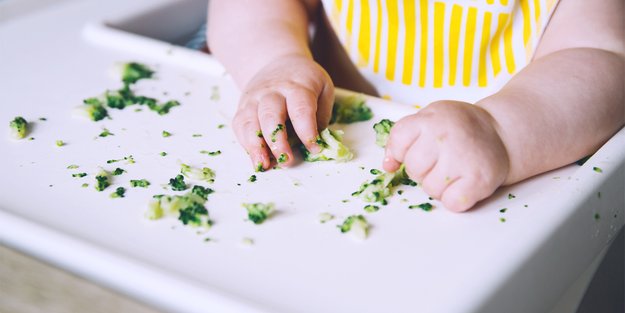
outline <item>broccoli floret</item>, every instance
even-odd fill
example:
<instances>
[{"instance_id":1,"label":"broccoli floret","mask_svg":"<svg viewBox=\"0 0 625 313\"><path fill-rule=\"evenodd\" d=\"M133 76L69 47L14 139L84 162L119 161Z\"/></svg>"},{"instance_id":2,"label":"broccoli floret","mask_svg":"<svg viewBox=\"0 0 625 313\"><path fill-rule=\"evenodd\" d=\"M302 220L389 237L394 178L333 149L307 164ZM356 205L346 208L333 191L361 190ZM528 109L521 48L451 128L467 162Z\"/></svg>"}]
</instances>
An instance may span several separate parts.
<instances>
[{"instance_id":1,"label":"broccoli floret","mask_svg":"<svg viewBox=\"0 0 625 313\"><path fill-rule=\"evenodd\" d=\"M276 137L279 132L284 130L285 128L286 127L282 124L279 124L275 127L277 128L273 130L270 137L272 142L276 142L277 138Z\"/></svg>"},{"instance_id":2,"label":"broccoli floret","mask_svg":"<svg viewBox=\"0 0 625 313\"><path fill-rule=\"evenodd\" d=\"M118 187L115 192L111 193L110 197L113 198L121 198L125 197L125 193L126 189L123 187Z\"/></svg>"},{"instance_id":3,"label":"broccoli floret","mask_svg":"<svg viewBox=\"0 0 625 313\"><path fill-rule=\"evenodd\" d=\"M302 144L301 149L305 161L310 162L320 161L335 160L339 162L343 162L351 160L353 158L353 154L342 142L342 131L339 130L333 131L327 128L320 132L320 136L317 140L317 144L321 147L321 151L319 153L315 154L310 153Z\"/></svg>"},{"instance_id":4,"label":"broccoli floret","mask_svg":"<svg viewBox=\"0 0 625 313\"><path fill-rule=\"evenodd\" d=\"M335 99L330 124L336 123L345 124L370 120L373 116L371 109L366 105L365 100L362 96L349 96L347 97Z\"/></svg>"},{"instance_id":5,"label":"broccoli floret","mask_svg":"<svg viewBox=\"0 0 625 313\"><path fill-rule=\"evenodd\" d=\"M405 171L405 167L403 165L394 173L382 173L372 180L361 185L358 191L352 193L352 196L358 196L366 202L378 202L384 205L388 204L387 198L392 195L393 188L400 185L416 186L416 183L410 179Z\"/></svg>"},{"instance_id":6,"label":"broccoli floret","mask_svg":"<svg viewBox=\"0 0 625 313\"><path fill-rule=\"evenodd\" d=\"M26 137L28 132L28 123L23 117L19 116L17 117L16 117L11 121L9 125L11 130L11 135L16 139L22 139Z\"/></svg>"},{"instance_id":7,"label":"broccoli floret","mask_svg":"<svg viewBox=\"0 0 625 313\"><path fill-rule=\"evenodd\" d=\"M196 180L207 181L205 182L213 183L215 179L215 174L213 170L207 167L204 167L200 169L192 167L186 164L181 164L181 174L188 178Z\"/></svg>"},{"instance_id":8,"label":"broccoli floret","mask_svg":"<svg viewBox=\"0 0 625 313\"><path fill-rule=\"evenodd\" d=\"M107 128L103 128L102 132L97 136L102 137L114 136L114 134L110 132Z\"/></svg>"},{"instance_id":9,"label":"broccoli floret","mask_svg":"<svg viewBox=\"0 0 625 313\"><path fill-rule=\"evenodd\" d=\"M352 215L347 217L342 224L337 226L343 234L349 232L359 239L366 239L368 235L369 225L365 217L361 215Z\"/></svg>"},{"instance_id":10,"label":"broccoli floret","mask_svg":"<svg viewBox=\"0 0 625 313\"><path fill-rule=\"evenodd\" d=\"M110 176L108 172L102 169L95 177L96 181L95 188L98 191L102 191L107 188L111 184L110 180Z\"/></svg>"},{"instance_id":11,"label":"broccoli floret","mask_svg":"<svg viewBox=\"0 0 625 313\"><path fill-rule=\"evenodd\" d=\"M281 153L278 159L277 160L278 163L284 163L288 161L288 155L284 153Z\"/></svg>"},{"instance_id":12,"label":"broccoli floret","mask_svg":"<svg viewBox=\"0 0 625 313\"><path fill-rule=\"evenodd\" d=\"M248 178L248 182L255 182L257 180L257 176L256 175L252 175Z\"/></svg>"},{"instance_id":13,"label":"broccoli floret","mask_svg":"<svg viewBox=\"0 0 625 313\"><path fill-rule=\"evenodd\" d=\"M164 115L168 113L169 113L170 109L177 106L181 106L179 102L175 100L171 100L159 105L159 104L154 101L155 102L150 102L146 103L149 108L153 111L154 111L160 115ZM155 99L150 99L153 100Z\"/></svg>"},{"instance_id":14,"label":"broccoli floret","mask_svg":"<svg viewBox=\"0 0 625 313\"><path fill-rule=\"evenodd\" d=\"M113 108L119 109L123 109L128 106L135 104L134 95L127 85L123 89L113 91L107 90L104 95L104 98L108 107Z\"/></svg>"},{"instance_id":15,"label":"broccoli floret","mask_svg":"<svg viewBox=\"0 0 625 313\"><path fill-rule=\"evenodd\" d=\"M107 117L108 117L108 113L101 100L94 97L83 100L84 105L78 108L78 112L82 115L94 121L99 121Z\"/></svg>"},{"instance_id":16,"label":"broccoli floret","mask_svg":"<svg viewBox=\"0 0 625 313\"><path fill-rule=\"evenodd\" d=\"M130 180L130 183L131 187L138 187L147 188L150 184L151 183L147 180L145 179L142 179L138 180Z\"/></svg>"},{"instance_id":17,"label":"broccoli floret","mask_svg":"<svg viewBox=\"0 0 625 313\"><path fill-rule=\"evenodd\" d=\"M409 208L410 209L420 208L421 209L424 211L428 212L432 210L433 209L433 205L431 203L427 202L416 205L410 205Z\"/></svg>"},{"instance_id":18,"label":"broccoli floret","mask_svg":"<svg viewBox=\"0 0 625 313\"><path fill-rule=\"evenodd\" d=\"M248 219L255 224L260 224L264 222L274 211L274 203L268 203L266 204L262 203L243 203L242 206L245 207L248 213Z\"/></svg>"},{"instance_id":19,"label":"broccoli floret","mask_svg":"<svg viewBox=\"0 0 625 313\"><path fill-rule=\"evenodd\" d=\"M381 147L385 147L392 127L393 127L394 123L393 121L386 119L384 119L379 122L375 124L374 123L373 129L375 130L376 134L376 144Z\"/></svg>"},{"instance_id":20,"label":"broccoli floret","mask_svg":"<svg viewBox=\"0 0 625 313\"><path fill-rule=\"evenodd\" d=\"M169 180L169 184L174 191L182 191L187 189L188 188L185 182L184 181L184 176L182 175L177 175L176 177Z\"/></svg>"},{"instance_id":21,"label":"broccoli floret","mask_svg":"<svg viewBox=\"0 0 625 313\"><path fill-rule=\"evenodd\" d=\"M120 168L116 168L112 173L112 175L117 176L118 176L124 173L125 172L126 172L125 170Z\"/></svg>"},{"instance_id":22,"label":"broccoli floret","mask_svg":"<svg viewBox=\"0 0 625 313\"><path fill-rule=\"evenodd\" d=\"M212 189L204 188L200 186L196 186L189 192L183 195L155 195L149 205L149 208L145 215L149 219L159 219L165 216L177 217L183 224L198 227L203 227L207 229L211 227L213 223L209 217L208 210L204 207L208 194L212 193Z\"/></svg>"},{"instance_id":23,"label":"broccoli floret","mask_svg":"<svg viewBox=\"0 0 625 313\"><path fill-rule=\"evenodd\" d=\"M122 70L122 80L126 86L127 85L133 84L142 79L148 79L153 77L154 71L147 66L146 65L134 62L130 62L123 65Z\"/></svg>"}]
</instances>

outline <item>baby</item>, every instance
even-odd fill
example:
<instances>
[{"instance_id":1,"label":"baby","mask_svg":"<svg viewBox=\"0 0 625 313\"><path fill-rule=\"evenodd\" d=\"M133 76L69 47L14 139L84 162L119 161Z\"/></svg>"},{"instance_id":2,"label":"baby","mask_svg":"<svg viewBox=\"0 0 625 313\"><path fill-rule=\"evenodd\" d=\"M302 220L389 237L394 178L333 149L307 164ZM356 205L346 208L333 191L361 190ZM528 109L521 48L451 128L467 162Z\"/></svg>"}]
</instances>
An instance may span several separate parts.
<instances>
[{"instance_id":1,"label":"baby","mask_svg":"<svg viewBox=\"0 0 625 313\"><path fill-rule=\"evenodd\" d=\"M423 106L421 110L396 122L386 146L383 169L394 172L403 163L410 178L421 183L423 190L453 211L465 211L492 194L499 186L512 184L570 163L594 152L625 124L625 27L624 22L625 2L621 0L476 0L472 1L394 0L327 0L322 1L270 0L214 0L210 2L208 21L208 44L211 51L226 68L242 91L239 107L233 121L236 136L256 166L271 167L271 156L287 155L285 166L292 165L293 155L286 132L277 132L274 143L270 137L276 126L290 120L295 134L312 153L321 149L315 142L319 131L327 127L331 115L334 96L333 78L338 86L383 96L397 102ZM311 34L311 24L315 27L314 40Z\"/></svg>"}]
</instances>

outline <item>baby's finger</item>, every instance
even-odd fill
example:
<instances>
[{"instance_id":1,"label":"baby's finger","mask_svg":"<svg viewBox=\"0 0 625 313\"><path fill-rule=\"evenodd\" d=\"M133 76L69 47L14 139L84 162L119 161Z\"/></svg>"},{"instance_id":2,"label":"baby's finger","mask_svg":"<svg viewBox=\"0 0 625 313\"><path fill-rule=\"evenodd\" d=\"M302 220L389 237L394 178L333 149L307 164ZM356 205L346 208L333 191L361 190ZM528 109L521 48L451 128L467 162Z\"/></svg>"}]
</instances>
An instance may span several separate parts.
<instances>
[{"instance_id":1,"label":"baby's finger","mask_svg":"<svg viewBox=\"0 0 625 313\"><path fill-rule=\"evenodd\" d=\"M252 104L243 109L239 110L236 114L233 120L233 128L236 136L239 142L249 155L255 169L258 169L259 165L264 169L269 168L271 164L269 154L262 135L258 136L260 132L260 127L257 115L257 108L256 104Z\"/></svg>"},{"instance_id":2,"label":"baby's finger","mask_svg":"<svg viewBox=\"0 0 625 313\"><path fill-rule=\"evenodd\" d=\"M421 182L422 189L429 195L435 199L441 199L441 197L449 186L451 186L454 182L460 178L457 174L451 174L450 167L447 162L437 162L429 172L424 177Z\"/></svg>"},{"instance_id":3,"label":"baby's finger","mask_svg":"<svg viewBox=\"0 0 625 313\"><path fill-rule=\"evenodd\" d=\"M307 149L313 153L318 153L320 148L316 143L316 139L318 135L317 124L317 95L311 91L304 89L299 89L291 92L287 97L287 105L288 114L295 132Z\"/></svg>"},{"instance_id":4,"label":"baby's finger","mask_svg":"<svg viewBox=\"0 0 625 313\"><path fill-rule=\"evenodd\" d=\"M318 130L322 130L328 127L329 122L331 118L334 101L334 85L330 82L324 86L321 93L318 98L317 117L317 122Z\"/></svg>"},{"instance_id":5,"label":"baby's finger","mask_svg":"<svg viewBox=\"0 0 625 313\"><path fill-rule=\"evenodd\" d=\"M406 168L406 170L411 179L422 183L424 179L436 165L439 157L438 148L434 145L426 137L421 137L413 142L413 143L409 148L405 156L404 161Z\"/></svg>"},{"instance_id":6,"label":"baby's finger","mask_svg":"<svg viewBox=\"0 0 625 313\"><path fill-rule=\"evenodd\" d=\"M448 186L442 195L441 200L444 206L450 210L456 212L463 212L471 208L479 201L487 197L493 191L486 188L475 188L475 183L469 179L465 178L460 178Z\"/></svg>"},{"instance_id":7,"label":"baby's finger","mask_svg":"<svg viewBox=\"0 0 625 313\"><path fill-rule=\"evenodd\" d=\"M403 163L407 152L410 147L420 134L419 129L415 124L418 118L414 115L411 115L402 119L396 123L391 130L386 146L385 153L385 159L390 158L395 160L399 163Z\"/></svg>"},{"instance_id":8,"label":"baby's finger","mask_svg":"<svg viewBox=\"0 0 625 313\"><path fill-rule=\"evenodd\" d=\"M285 98L281 95L276 93L269 93L260 99L258 107L258 116L263 136L269 147L271 152L279 164L288 166L292 163L293 157L291 149L288 142L286 126L286 121L287 115Z\"/></svg>"}]
</instances>

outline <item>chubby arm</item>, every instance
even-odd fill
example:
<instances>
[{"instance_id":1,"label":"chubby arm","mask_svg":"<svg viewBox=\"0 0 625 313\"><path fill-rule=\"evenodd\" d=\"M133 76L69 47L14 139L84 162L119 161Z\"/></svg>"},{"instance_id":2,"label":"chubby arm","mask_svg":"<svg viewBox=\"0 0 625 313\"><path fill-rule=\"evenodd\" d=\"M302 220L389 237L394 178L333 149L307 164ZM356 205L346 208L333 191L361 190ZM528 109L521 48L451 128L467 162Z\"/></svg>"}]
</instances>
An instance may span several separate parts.
<instances>
[{"instance_id":1,"label":"chubby arm","mask_svg":"<svg viewBox=\"0 0 625 313\"><path fill-rule=\"evenodd\" d=\"M540 43L533 61L517 75L498 93L480 101L476 104L488 111L498 124L498 131L506 147L510 160L510 170L505 183L510 184L575 161L595 151L625 124L625 26L623 15L625 4L622 0L589 1L581 0L561 0Z\"/></svg>"},{"instance_id":2,"label":"chubby arm","mask_svg":"<svg viewBox=\"0 0 625 313\"><path fill-rule=\"evenodd\" d=\"M242 92L238 109L233 121L233 128L239 142L249 155L255 168L261 170L271 168L271 157L286 166L291 165L294 158L287 137L286 121L290 121L296 134L309 150L316 152L319 148L315 142L319 129L326 126L330 118L333 100L333 85L328 75L312 58L309 46L308 30L309 20L318 6L317 1L277 0L254 1L236 0L216 0L210 2L208 21L208 43L211 50L232 76Z\"/></svg>"},{"instance_id":3,"label":"chubby arm","mask_svg":"<svg viewBox=\"0 0 625 313\"><path fill-rule=\"evenodd\" d=\"M499 186L514 183L572 162L594 152L625 124L624 70L625 66L625 29L622 14L625 8L622 0L587 1L583 0L561 0L539 45L533 61L513 78L497 93L479 101L475 105L454 101L441 101L433 103L418 113L400 120L393 129L387 145L384 169L393 171L403 162L410 176L421 183L427 193L443 202L445 206L454 211L465 211L492 194Z\"/></svg>"}]
</instances>

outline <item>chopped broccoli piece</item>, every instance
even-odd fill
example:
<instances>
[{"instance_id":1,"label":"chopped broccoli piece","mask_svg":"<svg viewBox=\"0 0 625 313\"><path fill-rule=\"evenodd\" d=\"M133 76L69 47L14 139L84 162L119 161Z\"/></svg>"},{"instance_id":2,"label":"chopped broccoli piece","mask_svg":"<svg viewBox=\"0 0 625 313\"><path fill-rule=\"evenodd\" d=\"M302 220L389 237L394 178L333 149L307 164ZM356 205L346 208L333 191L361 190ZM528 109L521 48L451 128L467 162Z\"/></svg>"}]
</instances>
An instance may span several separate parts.
<instances>
[{"instance_id":1,"label":"chopped broccoli piece","mask_svg":"<svg viewBox=\"0 0 625 313\"><path fill-rule=\"evenodd\" d=\"M275 127L277 128L273 130L270 137L272 142L276 142L277 138L276 137L279 132L284 130L285 128L286 127L282 124L279 124Z\"/></svg>"},{"instance_id":2,"label":"chopped broccoli piece","mask_svg":"<svg viewBox=\"0 0 625 313\"><path fill-rule=\"evenodd\" d=\"M284 153L281 153L278 159L277 160L278 163L284 163L288 161L288 155Z\"/></svg>"},{"instance_id":3,"label":"chopped broccoli piece","mask_svg":"<svg viewBox=\"0 0 625 313\"><path fill-rule=\"evenodd\" d=\"M377 169L371 169L370 172L372 175L378 175L383 173L383 172Z\"/></svg>"},{"instance_id":4,"label":"chopped broccoli piece","mask_svg":"<svg viewBox=\"0 0 625 313\"><path fill-rule=\"evenodd\" d=\"M410 205L409 208L410 209L420 208L421 209L424 211L428 212L432 210L433 209L433 205L427 202L416 205Z\"/></svg>"},{"instance_id":5,"label":"chopped broccoli piece","mask_svg":"<svg viewBox=\"0 0 625 313\"><path fill-rule=\"evenodd\" d=\"M202 134L192 134L192 137L197 138L198 137L202 137Z\"/></svg>"},{"instance_id":6,"label":"chopped broccoli piece","mask_svg":"<svg viewBox=\"0 0 625 313\"><path fill-rule=\"evenodd\" d=\"M319 219L320 223L325 223L333 219L334 219L334 215L331 214L327 212L324 212L319 214Z\"/></svg>"},{"instance_id":7,"label":"chopped broccoli piece","mask_svg":"<svg viewBox=\"0 0 625 313\"><path fill-rule=\"evenodd\" d=\"M172 134L170 132L163 130L162 133L162 137L170 137Z\"/></svg>"},{"instance_id":8,"label":"chopped broccoli piece","mask_svg":"<svg viewBox=\"0 0 625 313\"><path fill-rule=\"evenodd\" d=\"M177 106L181 106L179 102L175 100L171 100L159 105L160 104L155 104L147 103L148 107L153 111L154 111L160 115L164 115L168 113L169 113L170 109Z\"/></svg>"},{"instance_id":9,"label":"chopped broccoli piece","mask_svg":"<svg viewBox=\"0 0 625 313\"><path fill-rule=\"evenodd\" d=\"M167 156L167 153L165 152L160 152L160 155L164 157L165 156Z\"/></svg>"},{"instance_id":10,"label":"chopped broccoli piece","mask_svg":"<svg viewBox=\"0 0 625 313\"><path fill-rule=\"evenodd\" d=\"M369 213L371 213L379 211L379 206L373 205L366 205L364 208L365 211Z\"/></svg>"},{"instance_id":11,"label":"chopped broccoli piece","mask_svg":"<svg viewBox=\"0 0 625 313\"><path fill-rule=\"evenodd\" d=\"M207 167L204 167L200 169L192 167L186 164L181 164L181 174L190 179L205 181L211 183L215 182L215 172L211 169Z\"/></svg>"},{"instance_id":12,"label":"chopped broccoli piece","mask_svg":"<svg viewBox=\"0 0 625 313\"><path fill-rule=\"evenodd\" d=\"M107 128L103 128L102 132L97 136L102 137L104 137L113 136L114 134L110 132Z\"/></svg>"},{"instance_id":13,"label":"chopped broccoli piece","mask_svg":"<svg viewBox=\"0 0 625 313\"><path fill-rule=\"evenodd\" d=\"M153 220L162 218L164 216L168 216L177 217L183 224L198 227L203 227L207 229L211 227L213 223L209 217L208 210L204 207L208 194L212 193L212 189L196 186L190 191L183 195L155 195L149 205L149 209L146 213L146 217Z\"/></svg>"},{"instance_id":14,"label":"chopped broccoli piece","mask_svg":"<svg viewBox=\"0 0 625 313\"><path fill-rule=\"evenodd\" d=\"M506 221L506 219L502 217L498 220L500 220L500 222L505 223Z\"/></svg>"},{"instance_id":15,"label":"chopped broccoli piece","mask_svg":"<svg viewBox=\"0 0 625 313\"><path fill-rule=\"evenodd\" d=\"M255 224L260 224L264 222L274 211L274 203L268 203L266 204L262 203L243 203L242 206L245 207L248 213L248 219Z\"/></svg>"},{"instance_id":16,"label":"chopped broccoli piece","mask_svg":"<svg viewBox=\"0 0 625 313\"><path fill-rule=\"evenodd\" d=\"M353 157L353 153L342 143L342 131L339 130L333 131L327 128L320 132L320 135L317 141L321 148L320 152L316 154L309 153L302 144L301 149L305 161L310 162L333 160L340 162L350 161Z\"/></svg>"},{"instance_id":17,"label":"chopped broccoli piece","mask_svg":"<svg viewBox=\"0 0 625 313\"><path fill-rule=\"evenodd\" d=\"M394 122L387 119L384 119L379 122L375 124L374 123L373 129L375 130L376 134L376 144L381 147L385 147L392 127L393 127L394 123Z\"/></svg>"},{"instance_id":18,"label":"chopped broccoli piece","mask_svg":"<svg viewBox=\"0 0 625 313\"><path fill-rule=\"evenodd\" d=\"M115 192L111 193L110 196L112 198L121 198L125 197L125 193L126 189L123 187L118 187Z\"/></svg>"},{"instance_id":19,"label":"chopped broccoli piece","mask_svg":"<svg viewBox=\"0 0 625 313\"><path fill-rule=\"evenodd\" d=\"M364 97L360 96L350 96L339 99L335 99L330 124L336 123L345 124L370 120L373 116L371 109L366 105Z\"/></svg>"},{"instance_id":20,"label":"chopped broccoli piece","mask_svg":"<svg viewBox=\"0 0 625 313\"><path fill-rule=\"evenodd\" d=\"M197 185L196 185L192 188L191 193L195 195L196 195L205 200L207 200L208 196L209 195L215 191L213 189Z\"/></svg>"},{"instance_id":21,"label":"chopped broccoli piece","mask_svg":"<svg viewBox=\"0 0 625 313\"><path fill-rule=\"evenodd\" d=\"M107 117L108 117L108 113L102 102L99 98L89 98L83 100L84 105L78 108L78 112L88 118L94 121L99 121Z\"/></svg>"},{"instance_id":22,"label":"chopped broccoli piece","mask_svg":"<svg viewBox=\"0 0 625 313\"><path fill-rule=\"evenodd\" d=\"M169 180L169 184L174 191L182 191L187 189L188 187L184 181L184 176L182 175L177 175L176 177Z\"/></svg>"},{"instance_id":23,"label":"chopped broccoli piece","mask_svg":"<svg viewBox=\"0 0 625 313\"><path fill-rule=\"evenodd\" d=\"M42 121L47 121L47 118L43 117L40 117L39 120Z\"/></svg>"},{"instance_id":24,"label":"chopped broccoli piece","mask_svg":"<svg viewBox=\"0 0 625 313\"><path fill-rule=\"evenodd\" d=\"M513 199L517 197L513 194L511 193L510 193L508 195L508 199Z\"/></svg>"},{"instance_id":25,"label":"chopped broccoli piece","mask_svg":"<svg viewBox=\"0 0 625 313\"><path fill-rule=\"evenodd\" d=\"M252 175L248 178L248 182L255 182L257 179L256 175Z\"/></svg>"},{"instance_id":26,"label":"chopped broccoli piece","mask_svg":"<svg viewBox=\"0 0 625 313\"><path fill-rule=\"evenodd\" d=\"M363 215L351 215L346 218L342 224L337 226L343 234L344 233L349 232L353 234L356 238L361 239L366 239L368 235L369 225L366 219Z\"/></svg>"},{"instance_id":27,"label":"chopped broccoli piece","mask_svg":"<svg viewBox=\"0 0 625 313\"><path fill-rule=\"evenodd\" d=\"M201 150L200 153L209 155L210 156L216 156L221 154L221 151L220 150L214 151Z\"/></svg>"},{"instance_id":28,"label":"chopped broccoli piece","mask_svg":"<svg viewBox=\"0 0 625 313\"><path fill-rule=\"evenodd\" d=\"M89 184L88 183L84 183L80 186L84 188L85 188L89 186Z\"/></svg>"},{"instance_id":29,"label":"chopped broccoli piece","mask_svg":"<svg viewBox=\"0 0 625 313\"><path fill-rule=\"evenodd\" d=\"M256 167L255 170L257 172L263 172L265 171L263 167L263 164L259 162Z\"/></svg>"},{"instance_id":30,"label":"chopped broccoli piece","mask_svg":"<svg viewBox=\"0 0 625 313\"><path fill-rule=\"evenodd\" d=\"M107 160L106 163L109 164L119 162L124 160L127 161L127 164L134 164L135 162L135 161L132 155L130 155L120 159L115 159Z\"/></svg>"},{"instance_id":31,"label":"chopped broccoli piece","mask_svg":"<svg viewBox=\"0 0 625 313\"><path fill-rule=\"evenodd\" d=\"M130 183L131 187L138 187L147 188L150 184L151 183L147 180L145 179L142 179L138 180L130 180Z\"/></svg>"},{"instance_id":32,"label":"chopped broccoli piece","mask_svg":"<svg viewBox=\"0 0 625 313\"><path fill-rule=\"evenodd\" d=\"M70 164L72 165L68 165L67 168L68 169L75 169L79 168L79 166L75 164Z\"/></svg>"},{"instance_id":33,"label":"chopped broccoli piece","mask_svg":"<svg viewBox=\"0 0 625 313\"><path fill-rule=\"evenodd\" d=\"M55 144L57 145L55 146L61 147L65 145L65 142L62 140L56 140Z\"/></svg>"},{"instance_id":34,"label":"chopped broccoli piece","mask_svg":"<svg viewBox=\"0 0 625 313\"><path fill-rule=\"evenodd\" d=\"M598 173L602 173L604 171L600 168L598 167L594 167L592 168L593 170L594 171Z\"/></svg>"},{"instance_id":35,"label":"chopped broccoli piece","mask_svg":"<svg viewBox=\"0 0 625 313\"><path fill-rule=\"evenodd\" d=\"M25 138L28 132L28 123L23 117L19 116L13 119L9 124L12 136L16 139L21 139Z\"/></svg>"},{"instance_id":36,"label":"chopped broccoli piece","mask_svg":"<svg viewBox=\"0 0 625 313\"><path fill-rule=\"evenodd\" d=\"M76 173L72 174L72 177L77 178L81 178L87 176L87 173L82 172L80 173Z\"/></svg>"},{"instance_id":37,"label":"chopped broccoli piece","mask_svg":"<svg viewBox=\"0 0 625 313\"><path fill-rule=\"evenodd\" d=\"M98 191L102 191L107 188L111 184L110 180L110 176L108 172L102 169L95 177L96 181L95 189Z\"/></svg>"},{"instance_id":38,"label":"chopped broccoli piece","mask_svg":"<svg viewBox=\"0 0 625 313\"><path fill-rule=\"evenodd\" d=\"M498 211L501 213L505 213L507 210L507 208L503 208Z\"/></svg>"},{"instance_id":39,"label":"chopped broccoli piece","mask_svg":"<svg viewBox=\"0 0 625 313\"><path fill-rule=\"evenodd\" d=\"M126 172L125 170L120 168L116 168L112 173L112 175L117 176L118 176L124 173L125 172Z\"/></svg>"},{"instance_id":40,"label":"chopped broccoli piece","mask_svg":"<svg viewBox=\"0 0 625 313\"><path fill-rule=\"evenodd\" d=\"M123 65L122 70L122 80L126 86L127 85L133 84L142 79L148 79L153 77L154 71L147 66L146 65L134 62L130 62Z\"/></svg>"},{"instance_id":41,"label":"chopped broccoli piece","mask_svg":"<svg viewBox=\"0 0 625 313\"><path fill-rule=\"evenodd\" d=\"M220 124L216 127L219 129L223 129L226 125L224 124Z\"/></svg>"},{"instance_id":42,"label":"chopped broccoli piece","mask_svg":"<svg viewBox=\"0 0 625 313\"><path fill-rule=\"evenodd\" d=\"M134 95L127 85L123 88L115 91L107 90L104 95L104 98L108 107L118 109L123 109L128 106L135 104Z\"/></svg>"},{"instance_id":43,"label":"chopped broccoli piece","mask_svg":"<svg viewBox=\"0 0 625 313\"><path fill-rule=\"evenodd\" d=\"M260 138L264 137L263 136L263 134L261 130L257 130L256 132L256 136Z\"/></svg>"},{"instance_id":44,"label":"chopped broccoli piece","mask_svg":"<svg viewBox=\"0 0 625 313\"><path fill-rule=\"evenodd\" d=\"M203 204L195 202L190 205L180 209L178 219L185 225L190 224L195 226L199 226L203 224L202 216L208 216L208 211ZM208 223L212 224L211 220L207 220Z\"/></svg>"},{"instance_id":45,"label":"chopped broccoli piece","mask_svg":"<svg viewBox=\"0 0 625 313\"><path fill-rule=\"evenodd\" d=\"M399 185L403 185L416 186L416 183L409 178L405 171L405 167L403 165L394 173L384 173L377 176L372 180L361 185L358 191L352 193L352 196L357 196L367 202L378 202L384 205L387 205L387 198L392 195L393 188Z\"/></svg>"}]
</instances>

